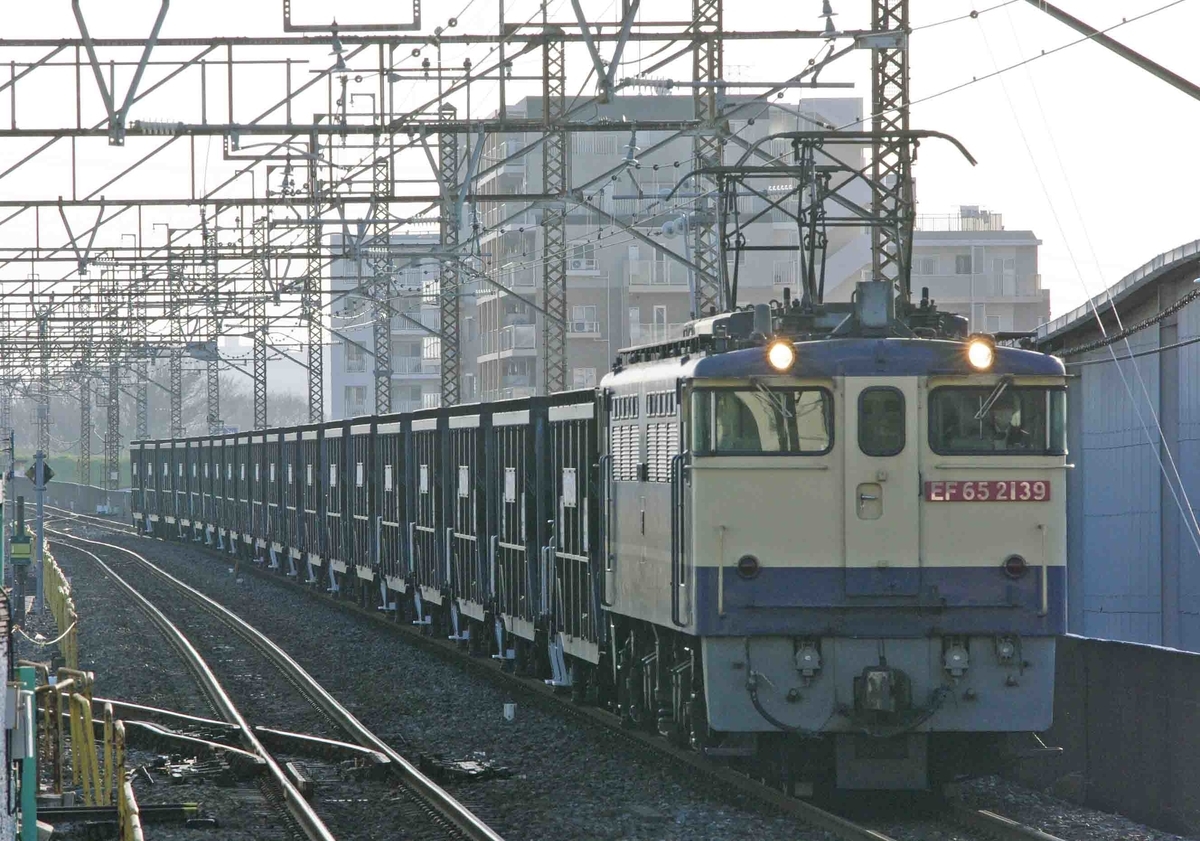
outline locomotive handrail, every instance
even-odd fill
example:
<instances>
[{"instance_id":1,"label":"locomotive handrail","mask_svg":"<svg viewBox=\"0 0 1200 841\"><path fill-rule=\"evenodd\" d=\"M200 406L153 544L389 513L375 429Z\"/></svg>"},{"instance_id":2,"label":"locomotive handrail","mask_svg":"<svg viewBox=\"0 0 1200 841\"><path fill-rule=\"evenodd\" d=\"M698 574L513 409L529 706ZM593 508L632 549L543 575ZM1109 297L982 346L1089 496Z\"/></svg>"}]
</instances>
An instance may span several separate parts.
<instances>
[{"instance_id":1,"label":"locomotive handrail","mask_svg":"<svg viewBox=\"0 0 1200 841\"><path fill-rule=\"evenodd\" d=\"M681 620L681 601L680 590L682 586L683 542L683 534L684 528L682 512L682 463L685 457L683 452L672 457L671 466L671 563L670 578L671 600L671 617L674 624L679 627L686 627L686 623Z\"/></svg>"},{"instance_id":2,"label":"locomotive handrail","mask_svg":"<svg viewBox=\"0 0 1200 841\"><path fill-rule=\"evenodd\" d=\"M600 519L601 539L600 543L604 554L604 577L601 589L601 604L605 607L612 607L614 603L609 600L608 585L608 574L612 567L610 524L612 499L612 455L607 453L599 457L598 464L602 479L603 497L602 515Z\"/></svg>"}]
</instances>

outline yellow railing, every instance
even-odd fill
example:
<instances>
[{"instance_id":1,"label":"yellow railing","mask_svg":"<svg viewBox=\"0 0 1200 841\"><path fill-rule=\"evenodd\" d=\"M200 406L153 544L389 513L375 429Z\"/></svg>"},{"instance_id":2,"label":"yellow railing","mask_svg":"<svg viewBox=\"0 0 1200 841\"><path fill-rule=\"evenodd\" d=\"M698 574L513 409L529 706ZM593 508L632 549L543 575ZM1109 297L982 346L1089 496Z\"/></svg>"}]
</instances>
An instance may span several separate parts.
<instances>
[{"instance_id":1,"label":"yellow railing","mask_svg":"<svg viewBox=\"0 0 1200 841\"><path fill-rule=\"evenodd\" d=\"M119 822L119 841L143 841L143 832L141 824L139 808L133 790L131 781L126 772L125 761L125 731L123 722L116 720L113 730L115 738L114 745L116 756L115 768L118 785L117 798L117 806ZM107 723L111 718L111 706L106 704L106 736L108 731ZM108 757L106 743L106 758Z\"/></svg>"},{"instance_id":2,"label":"yellow railing","mask_svg":"<svg viewBox=\"0 0 1200 841\"><path fill-rule=\"evenodd\" d=\"M43 577L46 602L55 620L59 634L58 645L64 662L68 668L75 670L79 668L78 651L78 617L71 593L70 585L51 553L46 550L43 562Z\"/></svg>"},{"instance_id":3,"label":"yellow railing","mask_svg":"<svg viewBox=\"0 0 1200 841\"><path fill-rule=\"evenodd\" d=\"M116 804L119 818L119 838L123 841L144 841L139 810L125 763L125 723L114 719L111 703L104 706L102 742L98 747L92 709L93 673L78 670L78 618L69 583L51 553L46 551L43 563L44 589L47 604L58 628L57 644L66 666L57 670L55 683L50 683L50 670L45 664L30 663L44 680L35 691L41 701L43 719L39 734L39 753L52 770L54 792L63 793L66 756L64 730L70 735L71 785L81 787L84 806L103 806Z\"/></svg>"}]
</instances>

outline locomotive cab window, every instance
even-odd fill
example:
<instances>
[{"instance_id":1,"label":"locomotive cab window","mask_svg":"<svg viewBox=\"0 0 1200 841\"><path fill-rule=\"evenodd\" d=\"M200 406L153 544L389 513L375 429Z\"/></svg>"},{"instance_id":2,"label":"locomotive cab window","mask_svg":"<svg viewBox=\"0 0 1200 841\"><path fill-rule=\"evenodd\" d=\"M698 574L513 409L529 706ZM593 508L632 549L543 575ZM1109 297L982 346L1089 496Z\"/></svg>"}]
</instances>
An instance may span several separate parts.
<instances>
[{"instance_id":1,"label":"locomotive cab window","mask_svg":"<svg viewBox=\"0 0 1200 841\"><path fill-rule=\"evenodd\" d=\"M860 450L866 455L879 457L898 455L904 448L906 439L904 394L897 389L890 387L872 387L861 392L859 399L858 436Z\"/></svg>"},{"instance_id":2,"label":"locomotive cab window","mask_svg":"<svg viewBox=\"0 0 1200 841\"><path fill-rule=\"evenodd\" d=\"M1066 453L1066 394L1063 388L1011 387L999 389L989 388L942 387L932 391L929 400L929 443L934 452L944 455L975 454L1062 455Z\"/></svg>"},{"instance_id":3,"label":"locomotive cab window","mask_svg":"<svg viewBox=\"0 0 1200 841\"><path fill-rule=\"evenodd\" d=\"M694 391L692 397L692 450L699 455L728 454L793 454L816 455L827 453L832 446L833 406L831 395L822 388L744 388L702 389Z\"/></svg>"}]
</instances>

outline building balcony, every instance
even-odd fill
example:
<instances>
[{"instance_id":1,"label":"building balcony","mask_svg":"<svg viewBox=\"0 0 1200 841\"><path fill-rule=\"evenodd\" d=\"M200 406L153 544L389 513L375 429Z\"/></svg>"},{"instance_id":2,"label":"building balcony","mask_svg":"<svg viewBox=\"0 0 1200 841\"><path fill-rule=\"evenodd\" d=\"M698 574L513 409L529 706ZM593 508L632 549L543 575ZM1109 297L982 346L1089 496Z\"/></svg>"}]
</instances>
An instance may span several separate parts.
<instances>
[{"instance_id":1,"label":"building balcony","mask_svg":"<svg viewBox=\"0 0 1200 841\"><path fill-rule=\"evenodd\" d=\"M412 356L394 357L392 361L392 379L419 379L427 377L440 376L440 361Z\"/></svg>"},{"instance_id":2,"label":"building balcony","mask_svg":"<svg viewBox=\"0 0 1200 841\"><path fill-rule=\"evenodd\" d=\"M601 338L600 324L598 321L567 321L567 332L574 338Z\"/></svg>"},{"instance_id":3,"label":"building balcony","mask_svg":"<svg viewBox=\"0 0 1200 841\"><path fill-rule=\"evenodd\" d=\"M499 399L505 399L524 398L536 396L537 392L536 386L520 386L508 387L499 389Z\"/></svg>"},{"instance_id":4,"label":"building balcony","mask_svg":"<svg viewBox=\"0 0 1200 841\"><path fill-rule=\"evenodd\" d=\"M483 391L480 396L481 401L486 402L505 399L527 398L532 397L537 395L537 388L529 385L496 388Z\"/></svg>"},{"instance_id":5,"label":"building balcony","mask_svg":"<svg viewBox=\"0 0 1200 841\"><path fill-rule=\"evenodd\" d=\"M963 207L959 214L932 215L924 214L916 216L915 227L917 231L972 232L991 232L1004 230L1002 214L991 212L974 207Z\"/></svg>"},{"instance_id":6,"label":"building balcony","mask_svg":"<svg viewBox=\"0 0 1200 841\"><path fill-rule=\"evenodd\" d=\"M678 339L682 337L686 322L676 323L634 323L630 325L631 341L632 345L647 344Z\"/></svg>"},{"instance_id":7,"label":"building balcony","mask_svg":"<svg viewBox=\"0 0 1200 841\"><path fill-rule=\"evenodd\" d=\"M537 329L535 324L513 324L497 330L480 334L480 355L477 360L481 363L495 359L523 356L528 357L537 356Z\"/></svg>"},{"instance_id":8,"label":"building balcony","mask_svg":"<svg viewBox=\"0 0 1200 841\"><path fill-rule=\"evenodd\" d=\"M931 298L939 302L962 301L984 302L984 301L1021 303L1042 300L1043 294L1037 278L997 275L993 273L936 275L913 273L911 281L914 295L919 295L922 288L928 288Z\"/></svg>"},{"instance_id":9,"label":"building balcony","mask_svg":"<svg viewBox=\"0 0 1200 841\"><path fill-rule=\"evenodd\" d=\"M688 292L688 268L672 260L632 260L627 265L627 282L631 292Z\"/></svg>"},{"instance_id":10,"label":"building balcony","mask_svg":"<svg viewBox=\"0 0 1200 841\"><path fill-rule=\"evenodd\" d=\"M511 290L524 295L536 289L538 284L538 277L533 267L520 264L507 264L498 269L493 276L494 283L479 282L479 289L476 302L480 305L496 299L506 294L504 290Z\"/></svg>"},{"instance_id":11,"label":"building balcony","mask_svg":"<svg viewBox=\"0 0 1200 841\"><path fill-rule=\"evenodd\" d=\"M567 270L568 274L579 274L586 275L599 273L599 268L598 261L593 258L581 258L571 257L567 259Z\"/></svg>"},{"instance_id":12,"label":"building balcony","mask_svg":"<svg viewBox=\"0 0 1200 841\"><path fill-rule=\"evenodd\" d=\"M404 312L407 318L394 316L392 320L392 334L414 334L427 335L430 330L437 330L439 323L439 312L430 310Z\"/></svg>"},{"instance_id":13,"label":"building balcony","mask_svg":"<svg viewBox=\"0 0 1200 841\"><path fill-rule=\"evenodd\" d=\"M501 225L509 231L523 227L528 228L535 223L535 218L527 209L527 204L506 201L502 203L489 202L480 204L480 219L485 228L491 231L496 231ZM498 194L495 198L502 199L504 194Z\"/></svg>"},{"instance_id":14,"label":"building balcony","mask_svg":"<svg viewBox=\"0 0 1200 841\"><path fill-rule=\"evenodd\" d=\"M793 287L797 286L799 279L799 266L798 261L788 260L776 260L773 264L773 285L776 287Z\"/></svg>"}]
</instances>

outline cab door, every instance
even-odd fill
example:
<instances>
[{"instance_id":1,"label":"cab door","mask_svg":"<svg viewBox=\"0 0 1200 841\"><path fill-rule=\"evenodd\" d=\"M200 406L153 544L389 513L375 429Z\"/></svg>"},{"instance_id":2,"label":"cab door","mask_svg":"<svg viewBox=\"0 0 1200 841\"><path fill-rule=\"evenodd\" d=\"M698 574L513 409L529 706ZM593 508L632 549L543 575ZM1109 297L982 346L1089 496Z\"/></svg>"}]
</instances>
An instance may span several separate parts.
<instances>
[{"instance_id":1,"label":"cab door","mask_svg":"<svg viewBox=\"0 0 1200 841\"><path fill-rule=\"evenodd\" d=\"M917 378L845 378L845 399L843 451L845 455L845 583L847 596L892 596L917 595L920 583L920 566L918 520L920 499L917 432L919 399Z\"/></svg>"}]
</instances>

